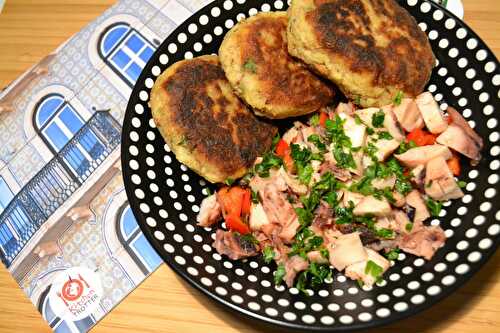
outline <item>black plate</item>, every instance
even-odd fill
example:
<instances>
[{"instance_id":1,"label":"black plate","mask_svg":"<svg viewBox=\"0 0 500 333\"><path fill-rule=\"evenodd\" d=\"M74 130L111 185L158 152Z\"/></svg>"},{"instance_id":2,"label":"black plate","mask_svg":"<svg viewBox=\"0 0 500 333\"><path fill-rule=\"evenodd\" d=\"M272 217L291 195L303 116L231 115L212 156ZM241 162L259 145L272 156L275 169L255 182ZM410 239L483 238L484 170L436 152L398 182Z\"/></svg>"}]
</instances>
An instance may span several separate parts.
<instances>
[{"instance_id":1,"label":"black plate","mask_svg":"<svg viewBox=\"0 0 500 333\"><path fill-rule=\"evenodd\" d=\"M219 302L245 315L271 323L291 328L329 331L352 330L386 324L422 311L463 285L494 254L499 242L500 218L497 189L500 151L497 113L493 112L499 105L499 63L493 54L475 33L456 17L431 1L404 0L400 2L417 20L429 37L438 62L427 89L431 91L444 110L448 104L460 110L485 140L483 158L477 167L464 165L462 180L467 182L464 198L446 205L439 219L434 219L430 224L442 226L448 238L445 246L429 261L403 254L385 275L386 280L371 289L361 287L341 274L335 274L334 280L308 297L298 294L297 290L273 286L272 268L259 258L242 261L231 261L218 255L211 247L214 236L214 230L195 227L195 218L207 185L204 180L177 161L155 127L148 105L149 92L156 77L171 64L182 59L205 54L216 53L224 35L239 19L259 11L284 10L287 4L280 1L215 1L192 16L171 34L162 44L144 69L131 95L123 125L122 148L122 166L127 195L134 213L144 234L165 262L191 284Z\"/></svg>"}]
</instances>

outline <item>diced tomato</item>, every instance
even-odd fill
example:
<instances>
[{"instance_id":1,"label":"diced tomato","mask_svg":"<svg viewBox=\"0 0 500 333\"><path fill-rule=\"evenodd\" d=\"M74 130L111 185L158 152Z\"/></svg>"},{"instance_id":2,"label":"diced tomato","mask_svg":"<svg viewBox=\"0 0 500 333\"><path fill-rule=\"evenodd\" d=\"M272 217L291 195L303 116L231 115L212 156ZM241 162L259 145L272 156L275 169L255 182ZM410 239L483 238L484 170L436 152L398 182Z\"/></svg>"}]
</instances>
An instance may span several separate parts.
<instances>
[{"instance_id":1,"label":"diced tomato","mask_svg":"<svg viewBox=\"0 0 500 333\"><path fill-rule=\"evenodd\" d=\"M278 143L275 151L277 156L278 156L282 158L284 163L287 170L292 171L294 166L294 162L291 156L291 151L290 147L287 142L282 139L278 142Z\"/></svg>"},{"instance_id":2,"label":"diced tomato","mask_svg":"<svg viewBox=\"0 0 500 333\"><path fill-rule=\"evenodd\" d=\"M293 172L294 168L294 163L293 159L290 154L287 154L283 159L286 169L287 170L291 172Z\"/></svg>"},{"instance_id":3,"label":"diced tomato","mask_svg":"<svg viewBox=\"0 0 500 333\"><path fill-rule=\"evenodd\" d=\"M412 141L418 146L422 146L435 144L436 136L424 130L416 128L407 135L407 141Z\"/></svg>"},{"instance_id":4,"label":"diced tomato","mask_svg":"<svg viewBox=\"0 0 500 333\"><path fill-rule=\"evenodd\" d=\"M326 127L326 121L328 118L328 114L325 112L320 112L319 118L319 122L320 126L325 127Z\"/></svg>"},{"instance_id":5,"label":"diced tomato","mask_svg":"<svg viewBox=\"0 0 500 333\"><path fill-rule=\"evenodd\" d=\"M453 121L452 117L448 116L446 120L447 120L448 124L451 124Z\"/></svg>"},{"instance_id":6,"label":"diced tomato","mask_svg":"<svg viewBox=\"0 0 500 333\"><path fill-rule=\"evenodd\" d=\"M223 214L225 216L229 215L240 216L241 214L243 201L243 197L246 191L240 187L236 186L231 188L227 187L224 187L219 190L217 194L219 202L221 203Z\"/></svg>"},{"instance_id":7,"label":"diced tomato","mask_svg":"<svg viewBox=\"0 0 500 333\"><path fill-rule=\"evenodd\" d=\"M248 234L250 231L248 225L243 222L239 216L232 215L228 215L225 220L227 228L232 231L235 231L240 233L241 234Z\"/></svg>"},{"instance_id":8,"label":"diced tomato","mask_svg":"<svg viewBox=\"0 0 500 333\"><path fill-rule=\"evenodd\" d=\"M283 158L286 155L290 153L290 148L288 144L285 140L282 139L281 138L276 146L276 147L275 151L278 156Z\"/></svg>"},{"instance_id":9,"label":"diced tomato","mask_svg":"<svg viewBox=\"0 0 500 333\"><path fill-rule=\"evenodd\" d=\"M251 193L249 189L246 189L244 194L243 196L241 212L244 215L249 215L251 210Z\"/></svg>"},{"instance_id":10,"label":"diced tomato","mask_svg":"<svg viewBox=\"0 0 500 333\"><path fill-rule=\"evenodd\" d=\"M453 154L453 155L447 162L447 164L450 170L453 174L455 176L459 176L461 172L460 159L458 155L457 154Z\"/></svg>"},{"instance_id":11,"label":"diced tomato","mask_svg":"<svg viewBox=\"0 0 500 333\"><path fill-rule=\"evenodd\" d=\"M410 176L410 170L409 169L405 169L403 172L403 176L408 177Z\"/></svg>"}]
</instances>

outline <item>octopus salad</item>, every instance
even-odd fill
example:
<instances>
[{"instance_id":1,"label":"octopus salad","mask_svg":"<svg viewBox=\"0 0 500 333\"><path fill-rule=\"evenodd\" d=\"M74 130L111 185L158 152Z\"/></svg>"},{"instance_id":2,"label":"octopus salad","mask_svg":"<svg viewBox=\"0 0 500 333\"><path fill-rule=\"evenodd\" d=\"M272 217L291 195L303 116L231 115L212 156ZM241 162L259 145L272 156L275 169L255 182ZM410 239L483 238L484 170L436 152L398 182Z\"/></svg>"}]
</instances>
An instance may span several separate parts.
<instances>
[{"instance_id":1,"label":"octopus salad","mask_svg":"<svg viewBox=\"0 0 500 333\"><path fill-rule=\"evenodd\" d=\"M273 282L302 290L319 286L336 271L364 285L370 286L379 281L400 253L404 252L430 260L445 242L446 236L441 227L429 225L428 219L439 214L444 202L462 197L465 183L459 180L462 158L477 163L481 157L482 140L459 113L451 107L443 113L430 93L426 92L414 98L405 98L399 92L390 106L356 109L353 103L340 103L334 107L325 107L302 122L298 121L280 137L275 137L271 150L258 157L253 167L245 176L237 181L226 179L226 185L203 200L197 219L199 226L216 228L214 246L217 252L234 260L261 255L266 263L276 262Z\"/></svg>"}]
</instances>

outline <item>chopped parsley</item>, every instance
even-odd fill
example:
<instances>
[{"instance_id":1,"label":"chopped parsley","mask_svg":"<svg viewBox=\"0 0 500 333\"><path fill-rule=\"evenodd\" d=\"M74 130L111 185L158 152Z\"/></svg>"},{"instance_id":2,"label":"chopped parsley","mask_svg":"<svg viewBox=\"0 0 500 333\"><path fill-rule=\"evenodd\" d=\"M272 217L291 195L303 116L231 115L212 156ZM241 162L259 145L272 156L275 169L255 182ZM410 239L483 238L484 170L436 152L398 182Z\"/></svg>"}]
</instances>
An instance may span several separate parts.
<instances>
[{"instance_id":1,"label":"chopped parsley","mask_svg":"<svg viewBox=\"0 0 500 333\"><path fill-rule=\"evenodd\" d=\"M318 149L321 153L325 153L327 149L325 143L321 141L321 140L320 136L316 134L313 134L308 137L307 141L313 143Z\"/></svg>"},{"instance_id":2,"label":"chopped parsley","mask_svg":"<svg viewBox=\"0 0 500 333\"><path fill-rule=\"evenodd\" d=\"M402 154L409 150L410 149L417 147L416 143L412 140L411 140L407 142L405 141L401 142L400 146L398 148L396 153L398 154Z\"/></svg>"},{"instance_id":3,"label":"chopped parsley","mask_svg":"<svg viewBox=\"0 0 500 333\"><path fill-rule=\"evenodd\" d=\"M393 137L389 132L385 131L380 131L382 132L378 132L378 139L387 140L392 140L393 138Z\"/></svg>"},{"instance_id":4,"label":"chopped parsley","mask_svg":"<svg viewBox=\"0 0 500 333\"><path fill-rule=\"evenodd\" d=\"M406 180L408 179L402 175L396 179L395 187L396 191L403 195L405 195L412 191L413 188L410 181Z\"/></svg>"},{"instance_id":5,"label":"chopped parsley","mask_svg":"<svg viewBox=\"0 0 500 333\"><path fill-rule=\"evenodd\" d=\"M248 234L240 235L240 239L243 241L256 245L260 244L259 243L259 241L252 235L254 234L249 233Z\"/></svg>"},{"instance_id":6,"label":"chopped parsley","mask_svg":"<svg viewBox=\"0 0 500 333\"><path fill-rule=\"evenodd\" d=\"M264 260L266 263L270 263L274 258L275 257L275 253L272 247L270 246L266 246L263 250L263 254Z\"/></svg>"},{"instance_id":7,"label":"chopped parsley","mask_svg":"<svg viewBox=\"0 0 500 333\"><path fill-rule=\"evenodd\" d=\"M275 153L268 152L264 154L264 155L261 163L256 164L254 169L255 171L259 176L264 178L269 177L270 173L269 170L272 168L279 168L283 163L282 159L274 154Z\"/></svg>"},{"instance_id":8,"label":"chopped parsley","mask_svg":"<svg viewBox=\"0 0 500 333\"><path fill-rule=\"evenodd\" d=\"M386 258L390 260L396 260L398 258L400 250L397 248L393 248L395 249L392 249L388 252L385 255Z\"/></svg>"},{"instance_id":9,"label":"chopped parsley","mask_svg":"<svg viewBox=\"0 0 500 333\"><path fill-rule=\"evenodd\" d=\"M230 186L236 181L232 178L227 178L224 182L226 185Z\"/></svg>"},{"instance_id":10,"label":"chopped parsley","mask_svg":"<svg viewBox=\"0 0 500 333\"><path fill-rule=\"evenodd\" d=\"M274 279L275 286L276 285L280 285L283 280L283 279L286 274L286 272L284 264L279 264L275 272Z\"/></svg>"},{"instance_id":11,"label":"chopped parsley","mask_svg":"<svg viewBox=\"0 0 500 333\"><path fill-rule=\"evenodd\" d=\"M260 201L258 193L252 190L251 191L251 198L253 203L259 203Z\"/></svg>"},{"instance_id":12,"label":"chopped parsley","mask_svg":"<svg viewBox=\"0 0 500 333\"><path fill-rule=\"evenodd\" d=\"M249 58L248 58L246 62L245 62L243 66L245 70L250 71L248 72L256 73L257 69L256 63L255 63L253 59Z\"/></svg>"},{"instance_id":13,"label":"chopped parsley","mask_svg":"<svg viewBox=\"0 0 500 333\"><path fill-rule=\"evenodd\" d=\"M405 226L406 231L411 232L413 228L413 223L409 222L411 223L407 223Z\"/></svg>"},{"instance_id":14,"label":"chopped parsley","mask_svg":"<svg viewBox=\"0 0 500 333\"><path fill-rule=\"evenodd\" d=\"M465 181L461 181L461 180L457 182L457 185L461 188L465 188L467 184Z\"/></svg>"},{"instance_id":15,"label":"chopped parsley","mask_svg":"<svg viewBox=\"0 0 500 333\"><path fill-rule=\"evenodd\" d=\"M342 168L356 168L356 164L353 157L351 152L352 148L352 143L349 137L344 133L343 125L345 121L341 119L337 114L334 120L328 119L326 120L325 125L327 134L327 138L332 142L333 146L333 155L336 161L338 166Z\"/></svg>"},{"instance_id":16,"label":"chopped parsley","mask_svg":"<svg viewBox=\"0 0 500 333\"><path fill-rule=\"evenodd\" d=\"M378 280L380 279L383 273L383 268L371 260L368 260L368 261L365 267L365 274L369 274L370 275Z\"/></svg>"},{"instance_id":17,"label":"chopped parsley","mask_svg":"<svg viewBox=\"0 0 500 333\"><path fill-rule=\"evenodd\" d=\"M298 217L300 225L304 227L305 227L311 224L314 217L311 211L308 210L304 208L298 207L294 209Z\"/></svg>"},{"instance_id":18,"label":"chopped parsley","mask_svg":"<svg viewBox=\"0 0 500 333\"><path fill-rule=\"evenodd\" d=\"M390 239L394 238L394 232L393 230L384 228L379 228L381 229L376 229L375 232L378 237L386 239Z\"/></svg>"},{"instance_id":19,"label":"chopped parsley","mask_svg":"<svg viewBox=\"0 0 500 333\"><path fill-rule=\"evenodd\" d=\"M317 114L312 115L309 120L309 124L312 126L318 126L319 124L319 114L315 113Z\"/></svg>"},{"instance_id":20,"label":"chopped parsley","mask_svg":"<svg viewBox=\"0 0 500 333\"><path fill-rule=\"evenodd\" d=\"M385 115L383 111L381 110L379 110L379 111L373 114L372 117L372 126L376 128L380 128L384 126L383 125L385 119Z\"/></svg>"},{"instance_id":21,"label":"chopped parsley","mask_svg":"<svg viewBox=\"0 0 500 333\"><path fill-rule=\"evenodd\" d=\"M438 217L440 212L442 208L442 203L441 203L430 198L429 197L426 201L426 204L432 216L437 217Z\"/></svg>"},{"instance_id":22,"label":"chopped parsley","mask_svg":"<svg viewBox=\"0 0 500 333\"><path fill-rule=\"evenodd\" d=\"M329 260L329 252L327 248L324 247L319 250L322 257L328 260Z\"/></svg>"},{"instance_id":23,"label":"chopped parsley","mask_svg":"<svg viewBox=\"0 0 500 333\"><path fill-rule=\"evenodd\" d=\"M354 119L356 124L359 125L364 124L362 120L359 116L360 115L354 114Z\"/></svg>"},{"instance_id":24,"label":"chopped parsley","mask_svg":"<svg viewBox=\"0 0 500 333\"><path fill-rule=\"evenodd\" d=\"M289 258L295 255L298 255L307 260L307 253L314 250L318 250L323 244L323 238L319 236L311 236L312 232L311 230L306 228L301 232L298 233L295 238L296 241L292 244L291 250L288 254Z\"/></svg>"},{"instance_id":25,"label":"chopped parsley","mask_svg":"<svg viewBox=\"0 0 500 333\"><path fill-rule=\"evenodd\" d=\"M279 142L281 138L279 133L277 133L273 138L272 142L271 143L271 151L275 151L276 147Z\"/></svg>"},{"instance_id":26,"label":"chopped parsley","mask_svg":"<svg viewBox=\"0 0 500 333\"><path fill-rule=\"evenodd\" d=\"M312 153L309 149L305 148L301 148L298 144L291 144L291 156L294 161L294 164L296 168L299 181L306 185L310 182L313 171L310 161L317 160L321 161L324 157L320 154L316 154Z\"/></svg>"},{"instance_id":27,"label":"chopped parsley","mask_svg":"<svg viewBox=\"0 0 500 333\"><path fill-rule=\"evenodd\" d=\"M327 265L321 265L313 262L309 265L308 269L300 273L296 282L295 287L300 291L307 294L307 288L310 287L314 289L323 284L326 279L330 279L333 273L332 269Z\"/></svg>"},{"instance_id":28,"label":"chopped parsley","mask_svg":"<svg viewBox=\"0 0 500 333\"><path fill-rule=\"evenodd\" d=\"M356 105L360 105L361 103L361 98L359 95L355 97L354 101Z\"/></svg>"},{"instance_id":29,"label":"chopped parsley","mask_svg":"<svg viewBox=\"0 0 500 333\"><path fill-rule=\"evenodd\" d=\"M393 101L394 103L394 105L399 106L401 104L402 100L402 99L404 96L404 95L402 91L398 91L398 92L395 97Z\"/></svg>"},{"instance_id":30,"label":"chopped parsley","mask_svg":"<svg viewBox=\"0 0 500 333\"><path fill-rule=\"evenodd\" d=\"M370 157L372 161L377 162L378 162L378 158L376 154L378 150L376 146L371 142L368 142L368 143L364 149L363 149L366 154Z\"/></svg>"}]
</instances>

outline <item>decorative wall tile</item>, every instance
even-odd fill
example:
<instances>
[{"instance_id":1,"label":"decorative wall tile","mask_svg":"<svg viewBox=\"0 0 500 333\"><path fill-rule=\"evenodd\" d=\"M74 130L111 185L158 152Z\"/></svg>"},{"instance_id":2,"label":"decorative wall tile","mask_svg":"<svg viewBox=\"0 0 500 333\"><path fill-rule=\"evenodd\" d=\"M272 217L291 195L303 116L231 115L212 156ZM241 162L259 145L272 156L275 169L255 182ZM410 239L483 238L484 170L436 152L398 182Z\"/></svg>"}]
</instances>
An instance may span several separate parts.
<instances>
[{"instance_id":1,"label":"decorative wall tile","mask_svg":"<svg viewBox=\"0 0 500 333\"><path fill-rule=\"evenodd\" d=\"M20 186L23 186L40 171L45 164L37 149L30 144L27 144L20 148L12 158L8 164L9 168L13 174L17 181Z\"/></svg>"},{"instance_id":2,"label":"decorative wall tile","mask_svg":"<svg viewBox=\"0 0 500 333\"><path fill-rule=\"evenodd\" d=\"M159 12L145 25L150 29L162 40L166 38L175 28L176 24L163 13Z\"/></svg>"}]
</instances>

